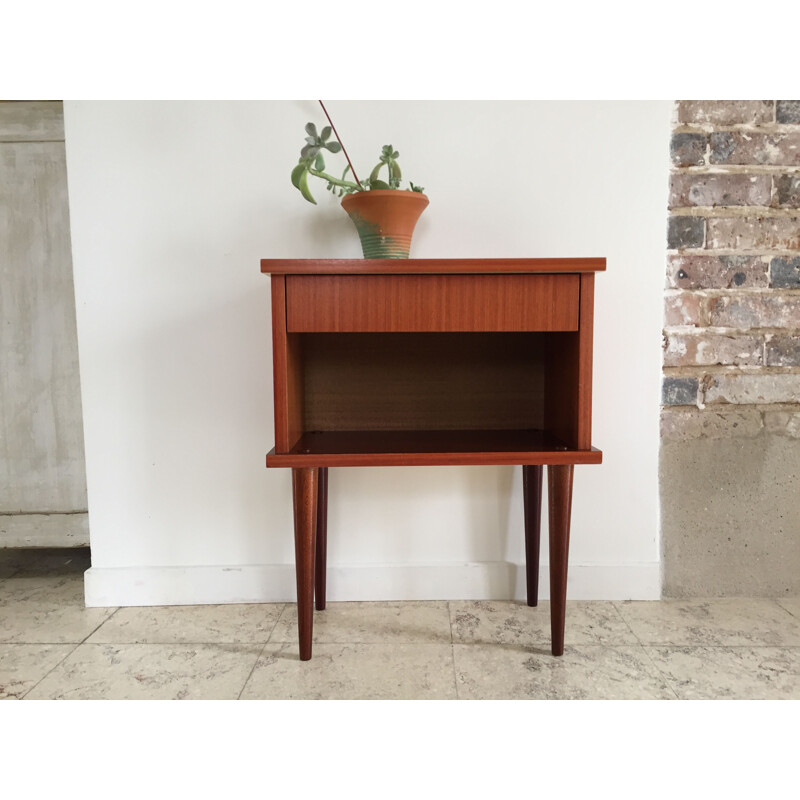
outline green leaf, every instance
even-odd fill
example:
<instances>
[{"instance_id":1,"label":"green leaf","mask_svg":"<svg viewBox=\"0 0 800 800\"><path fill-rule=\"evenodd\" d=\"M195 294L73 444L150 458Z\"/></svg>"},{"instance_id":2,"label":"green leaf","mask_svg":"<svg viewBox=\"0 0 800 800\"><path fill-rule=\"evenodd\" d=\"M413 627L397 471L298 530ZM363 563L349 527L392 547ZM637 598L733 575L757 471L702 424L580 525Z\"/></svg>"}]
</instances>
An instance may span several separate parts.
<instances>
[{"instance_id":1,"label":"green leaf","mask_svg":"<svg viewBox=\"0 0 800 800\"><path fill-rule=\"evenodd\" d=\"M307 171L307 167L305 163L300 163L292 170L291 177L291 182L296 188L300 189L300 179L302 174Z\"/></svg>"},{"instance_id":2,"label":"green leaf","mask_svg":"<svg viewBox=\"0 0 800 800\"><path fill-rule=\"evenodd\" d=\"M313 204L317 204L308 187L308 171L305 169L299 178L299 185L298 187L303 197Z\"/></svg>"},{"instance_id":3,"label":"green leaf","mask_svg":"<svg viewBox=\"0 0 800 800\"><path fill-rule=\"evenodd\" d=\"M326 144L325 146L330 152L335 153L340 152L342 148L339 142L334 141Z\"/></svg>"},{"instance_id":4,"label":"green leaf","mask_svg":"<svg viewBox=\"0 0 800 800\"><path fill-rule=\"evenodd\" d=\"M332 128L329 126L325 126L320 133L320 137L323 142L326 142L330 136L332 132Z\"/></svg>"},{"instance_id":5,"label":"green leaf","mask_svg":"<svg viewBox=\"0 0 800 800\"><path fill-rule=\"evenodd\" d=\"M316 138L318 136L316 127L313 122L308 122L305 127L305 130L308 135Z\"/></svg>"},{"instance_id":6,"label":"green leaf","mask_svg":"<svg viewBox=\"0 0 800 800\"><path fill-rule=\"evenodd\" d=\"M325 168L325 164L324 159L321 152L319 152L316 157L315 164L315 169L318 171L323 171Z\"/></svg>"},{"instance_id":7,"label":"green leaf","mask_svg":"<svg viewBox=\"0 0 800 800\"><path fill-rule=\"evenodd\" d=\"M381 189L383 190L391 188L389 184L381 180L371 179L370 182L370 189Z\"/></svg>"}]
</instances>

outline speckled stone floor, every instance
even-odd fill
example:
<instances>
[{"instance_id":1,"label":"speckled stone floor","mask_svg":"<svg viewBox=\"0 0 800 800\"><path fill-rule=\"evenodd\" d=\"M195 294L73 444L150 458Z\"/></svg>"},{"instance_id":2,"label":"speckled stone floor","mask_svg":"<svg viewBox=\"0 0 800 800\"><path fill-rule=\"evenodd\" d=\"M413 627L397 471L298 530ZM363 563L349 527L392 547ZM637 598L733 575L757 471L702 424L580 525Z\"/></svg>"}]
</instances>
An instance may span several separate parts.
<instances>
[{"instance_id":1,"label":"speckled stone floor","mask_svg":"<svg viewBox=\"0 0 800 800\"><path fill-rule=\"evenodd\" d=\"M89 566L88 550L0 551L0 699L748 699L800 699L800 597L775 600L739 598L674 600L655 602L568 602L565 656L551 657L548 602L534 609L517 602L460 601L330 603L326 612L316 612L313 660L300 663L297 653L296 608L291 604L124 608L84 608L82 574Z\"/></svg>"}]
</instances>

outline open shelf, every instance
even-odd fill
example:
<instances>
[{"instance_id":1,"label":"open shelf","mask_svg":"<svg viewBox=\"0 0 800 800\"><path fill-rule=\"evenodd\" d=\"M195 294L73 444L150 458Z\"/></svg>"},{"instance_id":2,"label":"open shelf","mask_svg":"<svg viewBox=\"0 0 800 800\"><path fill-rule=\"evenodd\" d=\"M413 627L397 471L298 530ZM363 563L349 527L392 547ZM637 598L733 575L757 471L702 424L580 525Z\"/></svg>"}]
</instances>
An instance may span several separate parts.
<instances>
[{"instance_id":1,"label":"open shelf","mask_svg":"<svg viewBox=\"0 0 800 800\"><path fill-rule=\"evenodd\" d=\"M291 334L296 346L297 360L302 376L302 392L298 392L298 410L301 421L298 431L409 430L552 429L546 422L544 400L548 343L571 334L511 333L339 333Z\"/></svg>"}]
</instances>

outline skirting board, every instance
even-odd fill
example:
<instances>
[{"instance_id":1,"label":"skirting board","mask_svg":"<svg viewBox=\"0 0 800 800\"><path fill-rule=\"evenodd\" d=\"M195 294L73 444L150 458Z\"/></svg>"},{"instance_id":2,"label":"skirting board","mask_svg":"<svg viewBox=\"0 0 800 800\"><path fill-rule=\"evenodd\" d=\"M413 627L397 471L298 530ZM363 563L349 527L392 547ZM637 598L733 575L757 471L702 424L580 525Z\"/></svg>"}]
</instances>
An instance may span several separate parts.
<instances>
[{"instance_id":1,"label":"skirting board","mask_svg":"<svg viewBox=\"0 0 800 800\"><path fill-rule=\"evenodd\" d=\"M147 567L91 568L85 574L85 603L90 607L294 602L296 598L294 565L253 565L246 566ZM328 601L443 600L489 600L508 599L525 600L525 571L523 566L505 562L398 565L329 565L327 572L327 597ZM660 562L613 565L575 564L569 567L567 597L572 600L655 600L661 597ZM548 565L541 565L539 595L544 601L549 595Z\"/></svg>"}]
</instances>

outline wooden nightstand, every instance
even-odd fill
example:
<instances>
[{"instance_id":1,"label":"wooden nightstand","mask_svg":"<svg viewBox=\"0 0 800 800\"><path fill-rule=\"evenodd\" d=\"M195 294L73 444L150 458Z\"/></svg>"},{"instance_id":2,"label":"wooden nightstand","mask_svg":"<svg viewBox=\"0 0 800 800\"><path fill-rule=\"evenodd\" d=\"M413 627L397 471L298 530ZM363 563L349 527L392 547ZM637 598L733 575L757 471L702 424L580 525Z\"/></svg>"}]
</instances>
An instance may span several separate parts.
<instances>
[{"instance_id":1,"label":"wooden nightstand","mask_svg":"<svg viewBox=\"0 0 800 800\"><path fill-rule=\"evenodd\" d=\"M552 653L563 654L571 502L574 464L601 464L602 453L591 445L592 336L594 272L605 269L605 258L564 259L262 260L261 271L271 275L275 427L275 447L267 456L267 466L292 468L300 651L302 661L311 658L314 599L318 610L325 608L327 473L328 467L443 465L523 465L528 605L537 606L542 477L542 465L548 465Z\"/></svg>"}]
</instances>

